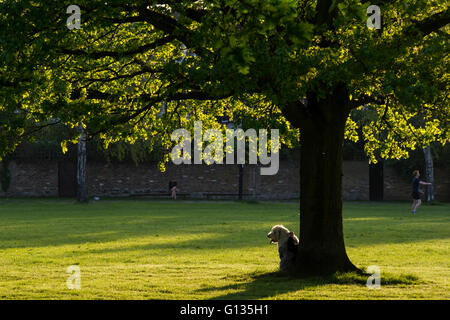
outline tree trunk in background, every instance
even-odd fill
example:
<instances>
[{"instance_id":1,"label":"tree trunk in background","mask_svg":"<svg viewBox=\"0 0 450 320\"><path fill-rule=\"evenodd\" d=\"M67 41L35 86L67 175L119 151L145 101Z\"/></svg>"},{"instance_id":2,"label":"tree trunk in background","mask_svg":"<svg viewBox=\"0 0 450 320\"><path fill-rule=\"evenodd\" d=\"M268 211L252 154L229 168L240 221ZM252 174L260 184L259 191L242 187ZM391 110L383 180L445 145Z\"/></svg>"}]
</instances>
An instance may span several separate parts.
<instances>
[{"instance_id":1,"label":"tree trunk in background","mask_svg":"<svg viewBox=\"0 0 450 320\"><path fill-rule=\"evenodd\" d=\"M342 208L342 165L344 134L346 121L350 111L349 106L348 93L345 86L337 86L334 91L320 101L315 95L308 95L307 106L309 118L301 124L300 194L300 242L298 255L292 273L300 275L325 275L340 271L344 272L358 270L349 259L347 255L344 242Z\"/></svg>"},{"instance_id":2,"label":"tree trunk in background","mask_svg":"<svg viewBox=\"0 0 450 320\"><path fill-rule=\"evenodd\" d=\"M378 163L374 164L369 164L369 197L370 201L383 201L384 193L384 163L382 159L378 159Z\"/></svg>"},{"instance_id":3,"label":"tree trunk in background","mask_svg":"<svg viewBox=\"0 0 450 320\"><path fill-rule=\"evenodd\" d=\"M8 190L10 186L11 180L11 173L9 167L10 161L10 157L8 156L4 156L2 161L0 161L0 182L1 190L6 193Z\"/></svg>"},{"instance_id":4,"label":"tree trunk in background","mask_svg":"<svg viewBox=\"0 0 450 320\"><path fill-rule=\"evenodd\" d=\"M433 158L431 153L431 149L432 148L428 147L423 149L424 153L425 163L425 174L426 182L429 182L433 184L429 186L426 186L426 192L425 194L426 202L429 202L434 201L434 175Z\"/></svg>"},{"instance_id":5,"label":"tree trunk in background","mask_svg":"<svg viewBox=\"0 0 450 320\"><path fill-rule=\"evenodd\" d=\"M88 193L86 181L87 172L86 171L86 161L87 163L86 156L86 133L84 128L80 124L79 129L81 133L78 143L77 154L77 201L84 203L88 202Z\"/></svg>"},{"instance_id":6,"label":"tree trunk in background","mask_svg":"<svg viewBox=\"0 0 450 320\"><path fill-rule=\"evenodd\" d=\"M238 199L241 200L243 199L243 171L244 165L240 164L238 164L239 169L239 173L238 194Z\"/></svg>"}]
</instances>

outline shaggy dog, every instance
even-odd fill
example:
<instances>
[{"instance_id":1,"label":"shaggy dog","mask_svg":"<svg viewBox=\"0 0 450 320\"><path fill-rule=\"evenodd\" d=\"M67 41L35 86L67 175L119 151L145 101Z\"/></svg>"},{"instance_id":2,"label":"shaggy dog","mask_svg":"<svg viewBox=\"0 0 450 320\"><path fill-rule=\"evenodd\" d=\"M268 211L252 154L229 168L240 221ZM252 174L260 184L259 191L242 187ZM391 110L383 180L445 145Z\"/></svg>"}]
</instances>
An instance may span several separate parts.
<instances>
[{"instance_id":1,"label":"shaggy dog","mask_svg":"<svg viewBox=\"0 0 450 320\"><path fill-rule=\"evenodd\" d=\"M289 231L287 228L281 225L275 225L272 229L266 236L270 239L270 243L278 243L278 249L280 260L280 271L287 272L294 263L296 256L299 243L299 239L295 236L294 232Z\"/></svg>"}]
</instances>

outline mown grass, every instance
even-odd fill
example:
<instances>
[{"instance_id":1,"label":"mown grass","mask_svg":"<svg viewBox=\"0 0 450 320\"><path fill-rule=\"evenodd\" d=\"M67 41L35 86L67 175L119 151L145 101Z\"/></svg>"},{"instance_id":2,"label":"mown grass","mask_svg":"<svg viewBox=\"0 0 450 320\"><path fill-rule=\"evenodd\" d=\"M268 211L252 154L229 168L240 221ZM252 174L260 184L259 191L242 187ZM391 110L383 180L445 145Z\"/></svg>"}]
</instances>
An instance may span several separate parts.
<instances>
[{"instance_id":1,"label":"mown grass","mask_svg":"<svg viewBox=\"0 0 450 320\"><path fill-rule=\"evenodd\" d=\"M346 203L344 207L344 232L349 257L359 268L377 264L381 270L381 289L369 290L366 286L366 277L354 274L337 274L327 278L296 279L284 277L277 273L278 261L276 245L269 245L266 235L273 224L283 224L298 233L298 203L177 202L152 201L103 200L86 205L76 204L72 200L32 199L2 199L0 203L0 299L449 299L450 253L450 205L422 206L415 217L410 214L410 203ZM81 269L81 290L68 290L66 268L71 265L79 265Z\"/></svg>"}]
</instances>

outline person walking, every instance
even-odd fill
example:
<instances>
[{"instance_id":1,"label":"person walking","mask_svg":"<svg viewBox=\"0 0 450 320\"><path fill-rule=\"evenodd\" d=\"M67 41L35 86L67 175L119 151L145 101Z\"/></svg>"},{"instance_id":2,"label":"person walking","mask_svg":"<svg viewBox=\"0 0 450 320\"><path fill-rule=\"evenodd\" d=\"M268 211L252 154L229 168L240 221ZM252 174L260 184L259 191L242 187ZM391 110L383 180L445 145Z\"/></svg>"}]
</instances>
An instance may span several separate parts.
<instances>
[{"instance_id":1,"label":"person walking","mask_svg":"<svg viewBox=\"0 0 450 320\"><path fill-rule=\"evenodd\" d=\"M419 170L414 170L413 173L413 178L412 182L413 190L412 194L413 200L412 209L412 213L415 214L417 209L421 204L421 194L423 194L424 193L420 191L420 185L433 185L430 183L419 180L420 174Z\"/></svg>"},{"instance_id":2,"label":"person walking","mask_svg":"<svg viewBox=\"0 0 450 320\"><path fill-rule=\"evenodd\" d=\"M173 199L176 200L177 183L175 180L170 180L169 183L169 190Z\"/></svg>"}]
</instances>

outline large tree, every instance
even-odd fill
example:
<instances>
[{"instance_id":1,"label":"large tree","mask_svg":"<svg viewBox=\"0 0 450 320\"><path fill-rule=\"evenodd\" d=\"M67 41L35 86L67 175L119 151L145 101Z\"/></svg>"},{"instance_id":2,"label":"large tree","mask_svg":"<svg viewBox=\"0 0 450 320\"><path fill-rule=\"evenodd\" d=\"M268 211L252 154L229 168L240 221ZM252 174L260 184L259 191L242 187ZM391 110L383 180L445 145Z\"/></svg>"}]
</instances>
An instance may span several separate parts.
<instances>
[{"instance_id":1,"label":"large tree","mask_svg":"<svg viewBox=\"0 0 450 320\"><path fill-rule=\"evenodd\" d=\"M350 117L353 109L370 113L373 119L363 129L367 152L373 160L376 149L382 157L404 158L408 151L436 140L444 143L449 140L448 67L448 24L450 17L448 2L439 0L427 1L286 0L122 1L76 1L81 10L81 28L68 30L66 9L73 1L50 0L43 2L2 0L0 5L0 107L2 112L13 112L39 122L54 119L75 127L83 122L89 135L100 135L107 143L123 139L131 142L158 135L166 148L171 147L170 132L179 127L192 128L194 120L202 120L204 127L217 126L216 116L227 115L233 119L254 119L256 124L284 128L283 133L300 132L301 157L300 174L300 242L298 259L291 272L299 274L325 274L356 269L347 256L344 243L342 211L342 149L344 138L355 138L356 123ZM381 29L369 30L366 23L368 5L380 5L382 17ZM416 129L411 119L419 113L427 120L425 126Z\"/></svg>"}]
</instances>

